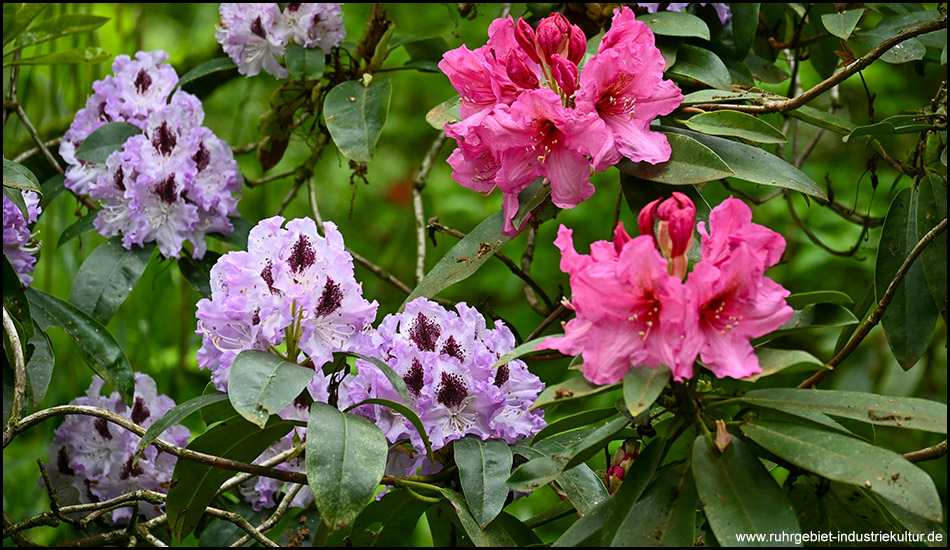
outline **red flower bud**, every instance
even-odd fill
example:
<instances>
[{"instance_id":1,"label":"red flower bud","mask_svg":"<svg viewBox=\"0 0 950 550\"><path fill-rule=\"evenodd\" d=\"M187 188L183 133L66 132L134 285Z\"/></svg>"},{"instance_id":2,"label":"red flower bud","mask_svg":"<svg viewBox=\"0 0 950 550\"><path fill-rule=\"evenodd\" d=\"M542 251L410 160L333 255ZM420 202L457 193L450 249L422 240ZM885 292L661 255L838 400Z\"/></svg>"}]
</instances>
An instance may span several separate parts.
<instances>
[{"instance_id":1,"label":"red flower bud","mask_svg":"<svg viewBox=\"0 0 950 550\"><path fill-rule=\"evenodd\" d=\"M534 29L520 17L515 26L515 36L516 40L526 54L536 63L540 63L540 58L537 51L536 35Z\"/></svg>"},{"instance_id":2,"label":"red flower bud","mask_svg":"<svg viewBox=\"0 0 950 550\"><path fill-rule=\"evenodd\" d=\"M551 58L551 70L552 76L555 81L566 97L572 96L578 87L578 81L579 73L576 65L567 59L558 54L554 54Z\"/></svg>"},{"instance_id":3,"label":"red flower bud","mask_svg":"<svg viewBox=\"0 0 950 550\"><path fill-rule=\"evenodd\" d=\"M535 89L539 87L539 80L536 75L532 72L518 56L513 54L509 54L506 65L506 71L508 76L515 85L525 89Z\"/></svg>"},{"instance_id":4,"label":"red flower bud","mask_svg":"<svg viewBox=\"0 0 950 550\"><path fill-rule=\"evenodd\" d=\"M577 25L573 25L569 40L569 44L567 58L576 65L580 63L586 53L587 43L586 35L583 32Z\"/></svg>"},{"instance_id":5,"label":"red flower bud","mask_svg":"<svg viewBox=\"0 0 950 550\"><path fill-rule=\"evenodd\" d=\"M536 35L536 39L538 46L538 50L545 63L550 65L551 61L551 56L555 54L566 56L568 52L571 32L571 25L563 15L559 13L553 13L552 15L542 20L539 24Z\"/></svg>"}]
</instances>

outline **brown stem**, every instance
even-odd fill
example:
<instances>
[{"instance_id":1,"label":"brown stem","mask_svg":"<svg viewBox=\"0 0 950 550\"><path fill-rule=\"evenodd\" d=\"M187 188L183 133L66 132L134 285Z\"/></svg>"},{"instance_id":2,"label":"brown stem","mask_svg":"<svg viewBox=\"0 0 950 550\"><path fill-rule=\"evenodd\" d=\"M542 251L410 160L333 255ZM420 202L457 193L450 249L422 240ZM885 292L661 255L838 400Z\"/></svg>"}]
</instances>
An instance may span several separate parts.
<instances>
[{"instance_id":1,"label":"brown stem","mask_svg":"<svg viewBox=\"0 0 950 550\"><path fill-rule=\"evenodd\" d=\"M421 192L424 188L435 159L446 140L446 135L443 129L432 143L418 171L413 178L412 194L416 231L417 256L416 260L415 283L418 284L423 278L425 274L426 239L426 223Z\"/></svg>"},{"instance_id":2,"label":"brown stem","mask_svg":"<svg viewBox=\"0 0 950 550\"><path fill-rule=\"evenodd\" d=\"M934 446L916 451L909 452L902 455L902 457L911 462L915 463L939 458L947 454L947 441L946 439Z\"/></svg>"}]
</instances>

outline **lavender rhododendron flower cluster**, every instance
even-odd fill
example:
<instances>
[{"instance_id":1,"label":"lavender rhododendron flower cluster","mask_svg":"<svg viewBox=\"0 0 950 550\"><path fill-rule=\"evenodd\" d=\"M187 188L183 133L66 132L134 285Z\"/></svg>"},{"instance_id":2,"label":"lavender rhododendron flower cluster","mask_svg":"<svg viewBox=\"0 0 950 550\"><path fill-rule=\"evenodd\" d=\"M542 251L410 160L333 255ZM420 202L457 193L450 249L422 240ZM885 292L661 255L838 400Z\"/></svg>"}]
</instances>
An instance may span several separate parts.
<instances>
[{"instance_id":1,"label":"lavender rhododendron flower cluster","mask_svg":"<svg viewBox=\"0 0 950 550\"><path fill-rule=\"evenodd\" d=\"M288 71L278 58L283 56L289 43L294 42L305 48L320 48L326 55L343 40L346 34L342 20L341 3L288 3L282 12L277 3L222 3L219 10L221 18L215 36L226 52L237 65L240 73L247 76L255 76L263 70L279 79L288 77Z\"/></svg>"},{"instance_id":2,"label":"lavender rhododendron flower cluster","mask_svg":"<svg viewBox=\"0 0 950 550\"><path fill-rule=\"evenodd\" d=\"M639 3L636 5L646 8L649 13L656 13L661 10L661 7L665 6L665 11L683 12L691 3L670 3L666 4L660 3ZM714 8L721 23L725 25L732 16L728 3L697 3L703 7L710 5Z\"/></svg>"},{"instance_id":3,"label":"lavender rhododendron flower cluster","mask_svg":"<svg viewBox=\"0 0 950 550\"><path fill-rule=\"evenodd\" d=\"M561 226L555 243L562 252L561 269L571 275L571 305L577 316L565 324L565 336L548 338L538 348L558 350L569 355L584 355L584 375L595 384L619 382L631 366L669 367L676 381L692 378L694 361L698 358L718 377L744 378L762 372L749 340L772 332L792 317L794 311L784 301L789 292L763 273L779 261L786 245L782 236L752 221L751 210L742 201L730 198L712 210L708 230L703 222L699 223L702 258L683 281L688 264L686 253L692 243L696 209L687 196L675 192L673 198L652 203L642 210L639 219L641 236L632 239L619 224L612 242L600 241L592 244L590 256L575 252L571 230Z\"/></svg>"},{"instance_id":4,"label":"lavender rhododendron flower cluster","mask_svg":"<svg viewBox=\"0 0 950 550\"><path fill-rule=\"evenodd\" d=\"M459 143L449 159L455 181L476 191L488 193L497 187L502 191L506 234L517 232L511 221L518 208L517 194L540 176L550 181L553 203L561 208L572 208L592 196L591 170L601 171L625 158L656 164L668 160L672 151L665 136L648 128L652 120L677 108L684 96L671 81L663 79L664 61L654 42L653 32L643 23L636 20L631 9L624 7L616 12L611 28L601 40L596 54L580 67L588 45L583 31L558 12L542 20L536 30L520 18L516 24L511 17L495 20L489 28L488 44L473 51L464 46L446 53L439 65L461 97L460 110L462 121L445 127L447 134Z\"/></svg>"},{"instance_id":5,"label":"lavender rhododendron flower cluster","mask_svg":"<svg viewBox=\"0 0 950 550\"><path fill-rule=\"evenodd\" d=\"M33 280L32 273L35 267L37 253L40 247L34 240L28 225L35 223L42 210L39 205L39 197L35 192L23 191L22 196L27 209L27 216L25 220L22 212L5 193L3 197L3 253L11 264L21 283L28 286Z\"/></svg>"},{"instance_id":6,"label":"lavender rhododendron flower cluster","mask_svg":"<svg viewBox=\"0 0 950 550\"><path fill-rule=\"evenodd\" d=\"M70 415L56 431L54 440L49 449L49 456L53 464L50 472L61 496L66 497L63 488L74 488L80 503L101 502L136 490L147 489L162 493L167 492L177 458L150 445L137 460L134 452L140 440L139 436L104 419L86 415ZM105 381L96 376L85 396L73 400L70 404L102 408L128 419L146 429L175 406L174 400L164 395L158 395L154 380L144 374L136 373L133 403L131 408L124 403L116 391L107 397L100 394ZM163 432L162 439L183 448L190 437L190 431L182 425L176 425ZM131 515L131 508L125 507L112 510L112 523L126 522ZM149 519L162 513L158 505L140 503L140 512Z\"/></svg>"},{"instance_id":7,"label":"lavender rhododendron flower cluster","mask_svg":"<svg viewBox=\"0 0 950 550\"><path fill-rule=\"evenodd\" d=\"M87 193L104 204L95 221L96 231L107 237L121 235L124 248L156 241L163 257L179 257L185 239L193 244L192 258L201 258L206 250L205 235L210 232L229 233L234 229L227 217L236 213L241 177L230 147L202 124L205 115L200 102L195 96L179 90L168 100L168 95L179 80L172 66L161 64L168 57L165 52L138 52L135 62L126 56L119 56L113 66L115 74L95 83L95 92L79 112L64 139L61 152L70 166L66 173L65 186L77 193ZM121 150L114 151L102 166L76 159L75 152L83 140L97 128L112 121L124 121L139 126L145 133L128 138Z\"/></svg>"}]
</instances>

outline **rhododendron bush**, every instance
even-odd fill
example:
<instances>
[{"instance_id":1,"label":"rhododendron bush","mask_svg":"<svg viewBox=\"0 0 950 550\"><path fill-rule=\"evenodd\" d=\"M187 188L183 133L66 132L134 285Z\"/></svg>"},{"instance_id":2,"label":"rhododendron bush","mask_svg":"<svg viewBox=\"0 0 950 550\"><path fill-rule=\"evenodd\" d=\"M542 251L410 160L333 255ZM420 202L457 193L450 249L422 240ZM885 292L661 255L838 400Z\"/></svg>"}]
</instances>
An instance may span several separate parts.
<instances>
[{"instance_id":1,"label":"rhododendron bush","mask_svg":"<svg viewBox=\"0 0 950 550\"><path fill-rule=\"evenodd\" d=\"M62 4L4 3L3 325L4 329L4 545L620 546L868 543L946 546L947 26L944 4Z\"/></svg>"}]
</instances>

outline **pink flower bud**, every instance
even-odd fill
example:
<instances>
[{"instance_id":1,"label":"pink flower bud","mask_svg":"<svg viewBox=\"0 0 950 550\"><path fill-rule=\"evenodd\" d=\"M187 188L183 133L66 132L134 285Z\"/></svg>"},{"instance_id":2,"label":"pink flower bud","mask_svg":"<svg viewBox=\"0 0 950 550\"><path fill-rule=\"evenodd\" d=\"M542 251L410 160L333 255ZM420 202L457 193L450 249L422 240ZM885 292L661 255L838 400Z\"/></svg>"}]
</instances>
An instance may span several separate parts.
<instances>
[{"instance_id":1,"label":"pink flower bud","mask_svg":"<svg viewBox=\"0 0 950 550\"><path fill-rule=\"evenodd\" d=\"M567 58L576 65L580 63L586 53L587 43L586 35L584 33L577 25L573 25L569 40L569 44Z\"/></svg>"},{"instance_id":2,"label":"pink flower bud","mask_svg":"<svg viewBox=\"0 0 950 550\"><path fill-rule=\"evenodd\" d=\"M558 54L554 54L551 58L551 70L553 78L566 97L571 97L578 88L578 79L579 75L577 65Z\"/></svg>"},{"instance_id":3,"label":"pink flower bud","mask_svg":"<svg viewBox=\"0 0 950 550\"><path fill-rule=\"evenodd\" d=\"M654 238L654 242L656 239L654 230L656 211L661 199L656 199L642 208L638 216L638 223L641 235L648 235Z\"/></svg>"},{"instance_id":4,"label":"pink flower bud","mask_svg":"<svg viewBox=\"0 0 950 550\"><path fill-rule=\"evenodd\" d=\"M686 253L692 245L693 239L693 228L695 224L696 210L695 205L684 193L674 192L672 197L663 201L655 200L642 209L638 217L638 223L642 234L652 236L656 245L662 253L671 263L670 273L676 276L681 277L685 275L688 264ZM657 226L654 232L654 222Z\"/></svg>"},{"instance_id":5,"label":"pink flower bud","mask_svg":"<svg viewBox=\"0 0 950 550\"><path fill-rule=\"evenodd\" d=\"M563 15L559 13L553 13L552 15L544 19L540 22L537 30L536 37L539 52L545 63L550 65L551 61L551 56L555 54L566 55L568 51L571 32L571 25Z\"/></svg>"},{"instance_id":6,"label":"pink flower bud","mask_svg":"<svg viewBox=\"0 0 950 550\"><path fill-rule=\"evenodd\" d=\"M626 232L622 222L620 222L615 229L613 242L615 249L619 255L623 248L626 243L632 240L628 233Z\"/></svg>"},{"instance_id":7,"label":"pink flower bud","mask_svg":"<svg viewBox=\"0 0 950 550\"><path fill-rule=\"evenodd\" d=\"M638 455L639 446L639 442L633 439L628 439L616 451L612 458L611 463L607 470L605 482L610 493L612 494L617 490L624 479L632 464Z\"/></svg>"},{"instance_id":8,"label":"pink flower bud","mask_svg":"<svg viewBox=\"0 0 950 550\"><path fill-rule=\"evenodd\" d=\"M534 29L526 22L521 17L515 25L515 36L516 40L526 54L536 63L540 63L540 58L537 51L536 35Z\"/></svg>"},{"instance_id":9,"label":"pink flower bud","mask_svg":"<svg viewBox=\"0 0 950 550\"><path fill-rule=\"evenodd\" d=\"M516 85L525 89L535 89L539 87L539 80L536 75L532 72L518 56L509 54L506 65L506 71L509 78Z\"/></svg>"}]
</instances>

